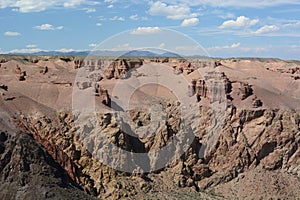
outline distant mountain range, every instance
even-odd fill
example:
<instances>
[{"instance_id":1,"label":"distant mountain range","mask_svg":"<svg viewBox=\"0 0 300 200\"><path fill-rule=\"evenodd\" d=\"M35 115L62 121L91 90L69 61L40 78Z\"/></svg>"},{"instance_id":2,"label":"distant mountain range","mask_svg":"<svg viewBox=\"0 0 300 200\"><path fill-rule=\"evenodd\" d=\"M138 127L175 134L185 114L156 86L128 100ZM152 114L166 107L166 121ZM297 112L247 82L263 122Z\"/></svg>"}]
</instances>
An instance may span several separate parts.
<instances>
[{"instance_id":1,"label":"distant mountain range","mask_svg":"<svg viewBox=\"0 0 300 200\"><path fill-rule=\"evenodd\" d=\"M115 57L113 56L136 57L184 57L180 55L172 52L156 53L151 51L143 50L122 51L110 51L106 50L102 51L98 50L100 51L71 51L67 52L57 51L41 51L33 53L10 53L10 55L25 55L46 56L89 56L87 55L94 56L109 56ZM200 56L192 56L195 57L202 57Z\"/></svg>"}]
</instances>

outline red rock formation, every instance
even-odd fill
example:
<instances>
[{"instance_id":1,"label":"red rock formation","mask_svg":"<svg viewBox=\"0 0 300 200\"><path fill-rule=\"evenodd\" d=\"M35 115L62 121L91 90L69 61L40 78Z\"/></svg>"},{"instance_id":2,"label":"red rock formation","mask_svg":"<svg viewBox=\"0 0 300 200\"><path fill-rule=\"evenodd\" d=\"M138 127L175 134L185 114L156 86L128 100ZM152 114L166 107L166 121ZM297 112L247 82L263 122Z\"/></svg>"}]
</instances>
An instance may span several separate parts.
<instances>
[{"instance_id":1,"label":"red rock formation","mask_svg":"<svg viewBox=\"0 0 300 200\"><path fill-rule=\"evenodd\" d=\"M76 69L81 68L83 64L83 60L81 59L75 59L74 62L75 66L73 67Z\"/></svg>"},{"instance_id":2,"label":"red rock formation","mask_svg":"<svg viewBox=\"0 0 300 200\"><path fill-rule=\"evenodd\" d=\"M178 75L179 74L180 74L184 73L189 74L196 70L196 67L191 63L185 60L178 60L180 61L176 63L172 63L173 66L172 66L174 70L174 73Z\"/></svg>"},{"instance_id":3,"label":"red rock formation","mask_svg":"<svg viewBox=\"0 0 300 200\"><path fill-rule=\"evenodd\" d=\"M15 71L16 75L17 73L16 78L20 81L25 81L26 79L26 75L27 77L26 71L22 71L20 67L17 65Z\"/></svg>"},{"instance_id":4,"label":"red rock formation","mask_svg":"<svg viewBox=\"0 0 300 200\"><path fill-rule=\"evenodd\" d=\"M128 61L124 59L119 60L113 61L105 71L104 74L105 78L110 79L115 78L117 79L122 78L126 78L128 70L132 68L135 68L140 66L143 64L142 60L134 61Z\"/></svg>"},{"instance_id":5,"label":"red rock formation","mask_svg":"<svg viewBox=\"0 0 300 200\"><path fill-rule=\"evenodd\" d=\"M207 98L208 96L208 92L207 94L208 90L206 84L204 80L198 80L196 84L196 91L197 95L201 96L202 97Z\"/></svg>"},{"instance_id":6,"label":"red rock formation","mask_svg":"<svg viewBox=\"0 0 300 200\"><path fill-rule=\"evenodd\" d=\"M57 161L63 169L65 169L68 174L72 180L79 184L80 184L80 181L78 177L78 169L76 165L61 148L51 142L51 138L43 138L35 127L28 120L28 124L26 123L28 119L23 119L22 121L20 120L15 122L19 128L20 127L23 130L31 134L37 142L39 142L47 151L55 161Z\"/></svg>"},{"instance_id":7,"label":"red rock formation","mask_svg":"<svg viewBox=\"0 0 300 200\"><path fill-rule=\"evenodd\" d=\"M240 82L239 95L242 101L243 100L247 98L253 94L253 90L249 84L247 83Z\"/></svg>"},{"instance_id":8,"label":"red rock formation","mask_svg":"<svg viewBox=\"0 0 300 200\"><path fill-rule=\"evenodd\" d=\"M258 108L263 106L263 103L260 99L259 100L255 94L255 98L254 96L252 104L253 108Z\"/></svg>"},{"instance_id":9,"label":"red rock formation","mask_svg":"<svg viewBox=\"0 0 300 200\"><path fill-rule=\"evenodd\" d=\"M111 105L111 100L109 96L108 91L98 84L97 85L96 83L95 90L96 101L101 103L105 105L110 107Z\"/></svg>"}]
</instances>

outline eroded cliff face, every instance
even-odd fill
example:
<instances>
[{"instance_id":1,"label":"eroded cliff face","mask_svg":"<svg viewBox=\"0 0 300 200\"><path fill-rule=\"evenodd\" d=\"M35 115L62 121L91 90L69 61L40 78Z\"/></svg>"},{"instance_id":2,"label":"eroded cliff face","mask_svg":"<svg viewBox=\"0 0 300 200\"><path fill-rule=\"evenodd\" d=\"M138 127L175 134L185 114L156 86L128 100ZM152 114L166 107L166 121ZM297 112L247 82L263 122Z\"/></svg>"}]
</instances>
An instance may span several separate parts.
<instances>
[{"instance_id":1,"label":"eroded cliff face","mask_svg":"<svg viewBox=\"0 0 300 200\"><path fill-rule=\"evenodd\" d=\"M194 198L244 198L259 186L267 185L271 182L278 186L259 191L258 196L251 196L255 198L266 196L272 198L292 198L300 196L300 161L300 111L283 105L296 105L292 98L285 97L286 103L281 101L274 106L268 102L270 98L266 93L273 97L278 97L277 91L270 86L281 88L272 81L258 85L252 74L248 77L241 73L234 74L231 70L240 63L226 60L208 63L159 60L173 69L174 73L190 76L190 86L186 88L186 94L195 100L194 113L199 121L193 128L195 136L187 150L181 157L150 173L144 171L144 161L138 161L129 155L119 158L118 165L125 167L130 165L134 171L128 172L118 171L105 164L116 152L105 148L111 144L132 153L149 153L166 146L175 139L185 141L184 135L180 131L184 122L180 102L157 99L166 119L156 124L158 132L153 135L149 130L153 129L151 123L156 117L146 108L132 108L123 113L129 117L137 135L133 136L127 133L125 126L127 122L120 122L119 112L98 112L93 119L76 112L72 113L69 109L54 109L53 103L39 105L25 98L26 91L21 95L16 93L17 87L10 82L1 81L0 90L3 93L0 112L9 111L10 122L31 137L22 134L14 139L10 139L12 148L25 150L8 150L7 135L0 133L1 175L6 182L15 174L23 176L23 172L32 172L36 162L47 163L51 157L61 171L65 172L63 184L71 184L91 195L102 199L143 198L163 199ZM106 106L108 111L113 102L107 81L128 78L128 71L142 66L143 63L119 60L109 65L103 80L97 75L87 86L82 83L73 85L81 90L88 90L95 81L93 96L98 104ZM90 63L70 57L70 60L59 60L54 67L47 63L48 69L44 75L37 71L39 79L44 78L61 82L65 78L58 75L67 68L78 69L84 67L94 73L97 65L102 66L102 62ZM209 103L226 101L226 108L221 118L216 117ZM218 70L201 77L194 77L195 69L211 65ZM212 130L218 127L218 134L209 150L204 148ZM282 72L272 68L262 69L266 71L272 71L272 75L285 76L296 82L290 75L293 71ZM30 78L24 80L25 84L34 84L33 69L22 66ZM155 169L164 158L155 154L148 164ZM25 181L22 187L28 186L28 191L32 190L30 179L22 178L20 182ZM35 112L22 110L22 101L29 105ZM20 167L12 171L8 170L11 162ZM216 78L222 89L210 83ZM14 196L9 190L2 190L7 197ZM78 123L79 117L88 117L82 123ZM4 99L11 95L15 98L8 101ZM98 155L108 154L100 161ZM47 153L48 158L36 156ZM1 73L9 73L8 70L0 69ZM63 86L67 95L69 90L67 86ZM28 145L30 143L39 144L39 147ZM3 62L5 68L9 67L8 62ZM175 145L172 150L181 149ZM29 162L23 157L32 158ZM45 192L45 196L54 194ZM11 76L16 76L12 70ZM248 187L245 190L238 187Z\"/></svg>"},{"instance_id":2,"label":"eroded cliff face","mask_svg":"<svg viewBox=\"0 0 300 200\"><path fill-rule=\"evenodd\" d=\"M300 112L260 109L251 111L247 110L240 110L232 106L227 109L226 121L214 149L202 158L199 152L203 139L207 133L209 123L209 109L199 108L203 122L201 129L196 135L194 142L187 152L178 160L153 174L130 174L116 171L102 164L88 151L76 132L76 126L72 120L72 116L67 114L61 114L55 122L45 117L41 119L20 119L17 124L25 131L31 133L34 137L67 172L71 178L88 192L96 196L108 198L132 197L142 192L150 193L155 190L162 192L162 187L158 185L153 186L153 182L158 183L162 174L172 177L160 184L166 184L168 188L191 188L196 191L209 190L214 187L232 180L245 172L257 169L292 174L296 177L300 177L299 159L300 149ZM91 141L97 141L97 131L105 132L108 140L125 150L135 152L146 153L165 146L172 138L180 124L174 113L161 132L153 137L141 140L126 135L117 125L113 116L99 116L100 127L94 132L89 132ZM282 198L294 197L292 195L300 195L296 190L293 194L285 193ZM169 110L176 109L174 105L170 105ZM147 120L142 117L141 121Z\"/></svg>"},{"instance_id":3,"label":"eroded cliff face","mask_svg":"<svg viewBox=\"0 0 300 200\"><path fill-rule=\"evenodd\" d=\"M0 131L0 158L1 162L0 167L0 178L1 176L0 192L1 198L9 200L12 199L70 199L97 199L83 192L80 188L69 176L60 165L62 163L57 163L39 143L26 133L17 133ZM5 129L1 125L1 130Z\"/></svg>"}]
</instances>

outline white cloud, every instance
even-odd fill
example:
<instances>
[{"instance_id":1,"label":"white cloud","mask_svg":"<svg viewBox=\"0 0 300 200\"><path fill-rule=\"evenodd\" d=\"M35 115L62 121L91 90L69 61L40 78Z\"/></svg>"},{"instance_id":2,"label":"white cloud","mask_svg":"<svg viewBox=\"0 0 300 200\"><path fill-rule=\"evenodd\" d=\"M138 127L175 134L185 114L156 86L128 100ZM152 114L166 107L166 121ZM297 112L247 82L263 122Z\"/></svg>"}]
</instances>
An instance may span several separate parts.
<instances>
[{"instance_id":1,"label":"white cloud","mask_svg":"<svg viewBox=\"0 0 300 200\"><path fill-rule=\"evenodd\" d=\"M74 7L86 2L85 0L67 0L69 1L65 1L63 5L63 6L67 8L70 7Z\"/></svg>"},{"instance_id":2,"label":"white cloud","mask_svg":"<svg viewBox=\"0 0 300 200\"><path fill-rule=\"evenodd\" d=\"M240 43L235 43L231 45L230 48L236 48L240 46Z\"/></svg>"},{"instance_id":3,"label":"white cloud","mask_svg":"<svg viewBox=\"0 0 300 200\"><path fill-rule=\"evenodd\" d=\"M15 49L8 52L10 53L34 53L42 51L41 49L37 48L28 48L24 49Z\"/></svg>"},{"instance_id":4,"label":"white cloud","mask_svg":"<svg viewBox=\"0 0 300 200\"><path fill-rule=\"evenodd\" d=\"M19 36L22 34L18 32L16 32L8 31L3 34L6 36Z\"/></svg>"},{"instance_id":5,"label":"white cloud","mask_svg":"<svg viewBox=\"0 0 300 200\"><path fill-rule=\"evenodd\" d=\"M233 8L231 7L251 8L260 8L271 7L281 5L300 5L300 4L299 0L254 0L250 1L232 0L226 0L228 1L220 0L200 0L202 1L196 0L164 0L164 2L169 3L174 3L183 4L181 3L191 6L210 6L218 8L223 7L228 7Z\"/></svg>"},{"instance_id":6,"label":"white cloud","mask_svg":"<svg viewBox=\"0 0 300 200\"><path fill-rule=\"evenodd\" d=\"M58 26L54 29L58 30L62 30L64 27L62 26Z\"/></svg>"},{"instance_id":7,"label":"white cloud","mask_svg":"<svg viewBox=\"0 0 300 200\"><path fill-rule=\"evenodd\" d=\"M117 2L117 0L104 0L105 3L112 3L110 4Z\"/></svg>"},{"instance_id":8,"label":"white cloud","mask_svg":"<svg viewBox=\"0 0 300 200\"><path fill-rule=\"evenodd\" d=\"M208 48L209 51L217 51L227 49L235 49L239 47L240 47L241 43L235 43L233 44L229 46L230 45L224 46L217 46Z\"/></svg>"},{"instance_id":9,"label":"white cloud","mask_svg":"<svg viewBox=\"0 0 300 200\"><path fill-rule=\"evenodd\" d=\"M12 8L12 10L25 13L30 12L39 12L44 11L49 9L62 8L71 8L76 7L82 5L94 5L99 4L99 2L88 0L38 0L40 1L32 0L3 0L5 1L0 1L0 8Z\"/></svg>"},{"instance_id":10,"label":"white cloud","mask_svg":"<svg viewBox=\"0 0 300 200\"><path fill-rule=\"evenodd\" d=\"M97 18L101 21L104 21L108 19L103 16L100 16Z\"/></svg>"},{"instance_id":11,"label":"white cloud","mask_svg":"<svg viewBox=\"0 0 300 200\"><path fill-rule=\"evenodd\" d=\"M102 24L100 23L96 23L96 26L102 26Z\"/></svg>"},{"instance_id":12,"label":"white cloud","mask_svg":"<svg viewBox=\"0 0 300 200\"><path fill-rule=\"evenodd\" d=\"M67 53L77 51L75 50L71 48L69 49L65 48L61 48L63 49L56 50L56 51L64 53ZM76 50L78 51L80 50Z\"/></svg>"},{"instance_id":13,"label":"white cloud","mask_svg":"<svg viewBox=\"0 0 300 200\"><path fill-rule=\"evenodd\" d=\"M155 2L152 2L152 1L148 4L150 5L149 14L155 16L165 16L169 19L178 20L188 18L197 17L197 14L193 13L191 13L190 8L185 4L168 5L165 3L159 1Z\"/></svg>"},{"instance_id":14,"label":"white cloud","mask_svg":"<svg viewBox=\"0 0 300 200\"><path fill-rule=\"evenodd\" d=\"M132 20L138 20L138 15L136 13L135 15L131 15L129 18Z\"/></svg>"},{"instance_id":15,"label":"white cloud","mask_svg":"<svg viewBox=\"0 0 300 200\"><path fill-rule=\"evenodd\" d=\"M56 27L50 24L43 24L38 26L32 27L39 30L59 30L63 29L63 26L58 26Z\"/></svg>"},{"instance_id":16,"label":"white cloud","mask_svg":"<svg viewBox=\"0 0 300 200\"><path fill-rule=\"evenodd\" d=\"M135 21L140 20L148 20L148 18L146 17L140 17L136 14L134 15L132 15L129 17L130 19Z\"/></svg>"},{"instance_id":17,"label":"white cloud","mask_svg":"<svg viewBox=\"0 0 300 200\"><path fill-rule=\"evenodd\" d=\"M71 48L70 49L66 48L62 48L57 50L48 50L37 48L27 48L29 47L22 49L14 49L7 52L5 53L35 53L43 51L43 52L47 52L54 51L63 53L76 52L87 51L87 49L83 50L75 50Z\"/></svg>"},{"instance_id":18,"label":"white cloud","mask_svg":"<svg viewBox=\"0 0 300 200\"><path fill-rule=\"evenodd\" d=\"M236 16L232 13L224 13L226 14L222 14L218 16L221 17L223 19L227 19L236 18Z\"/></svg>"},{"instance_id":19,"label":"white cloud","mask_svg":"<svg viewBox=\"0 0 300 200\"><path fill-rule=\"evenodd\" d=\"M283 27L288 28L299 28L300 26L300 21L294 21L296 22L284 24Z\"/></svg>"},{"instance_id":20,"label":"white cloud","mask_svg":"<svg viewBox=\"0 0 300 200\"><path fill-rule=\"evenodd\" d=\"M96 9L92 8L86 8L85 11L86 9L86 13L92 13L96 12Z\"/></svg>"},{"instance_id":21,"label":"white cloud","mask_svg":"<svg viewBox=\"0 0 300 200\"><path fill-rule=\"evenodd\" d=\"M114 5L110 4L112 5L110 5L106 7L110 9L114 7Z\"/></svg>"},{"instance_id":22,"label":"white cloud","mask_svg":"<svg viewBox=\"0 0 300 200\"><path fill-rule=\"evenodd\" d=\"M223 22L223 24L218 27L222 29L229 28L243 28L250 27L256 25L259 21L259 19L255 19L251 20L250 18L244 16L240 16L235 20L230 20Z\"/></svg>"},{"instance_id":23,"label":"white cloud","mask_svg":"<svg viewBox=\"0 0 300 200\"><path fill-rule=\"evenodd\" d=\"M37 46L33 44L28 44L30 45L26 45L26 48L36 48Z\"/></svg>"},{"instance_id":24,"label":"white cloud","mask_svg":"<svg viewBox=\"0 0 300 200\"><path fill-rule=\"evenodd\" d=\"M109 18L109 20L114 21L125 21L124 17L121 17L115 16L111 18Z\"/></svg>"},{"instance_id":25,"label":"white cloud","mask_svg":"<svg viewBox=\"0 0 300 200\"><path fill-rule=\"evenodd\" d=\"M165 43L161 43L159 46L160 49L165 49L165 45L166 47Z\"/></svg>"},{"instance_id":26,"label":"white cloud","mask_svg":"<svg viewBox=\"0 0 300 200\"><path fill-rule=\"evenodd\" d=\"M258 34L263 34L268 33L275 32L279 30L279 27L275 25L268 25L264 26L260 28L256 31L253 33Z\"/></svg>"},{"instance_id":27,"label":"white cloud","mask_svg":"<svg viewBox=\"0 0 300 200\"><path fill-rule=\"evenodd\" d=\"M160 33L162 30L158 27L138 27L138 28L132 31L131 34L140 35L155 34Z\"/></svg>"},{"instance_id":28,"label":"white cloud","mask_svg":"<svg viewBox=\"0 0 300 200\"><path fill-rule=\"evenodd\" d=\"M189 18L191 19L186 19L182 22L181 26L185 26L183 27L190 26L194 26L198 24L199 23L199 19L197 18Z\"/></svg>"},{"instance_id":29,"label":"white cloud","mask_svg":"<svg viewBox=\"0 0 300 200\"><path fill-rule=\"evenodd\" d=\"M88 45L90 46L88 47L96 47L98 45L94 43L92 43Z\"/></svg>"},{"instance_id":30,"label":"white cloud","mask_svg":"<svg viewBox=\"0 0 300 200\"><path fill-rule=\"evenodd\" d=\"M158 1L154 3L152 1L151 3L159 5L158 2L162 5L164 5L163 7L169 11L174 9L183 7L184 8L188 8L188 6L201 6L224 7L242 7L259 8L275 6L280 5L298 5L300 4L299 0L254 0L250 1L230 0L226 1L222 0L200 0L202 1L196 0L164 0L165 3ZM16 11L23 12L37 12L44 11L49 9L66 8L72 8L77 7L83 5L97 5L101 3L99 1L91 0L38 0L40 1L32 0L2 0L0 3L0 8L11 8ZM105 3L112 4L118 1L116 0L104 0ZM177 6L167 6L167 3L172 4Z\"/></svg>"},{"instance_id":31,"label":"white cloud","mask_svg":"<svg viewBox=\"0 0 300 200\"><path fill-rule=\"evenodd\" d=\"M209 12L209 14L211 14L215 16L217 16L223 19L232 19L236 18L236 15L230 12L227 12L223 10L216 9L214 10Z\"/></svg>"}]
</instances>

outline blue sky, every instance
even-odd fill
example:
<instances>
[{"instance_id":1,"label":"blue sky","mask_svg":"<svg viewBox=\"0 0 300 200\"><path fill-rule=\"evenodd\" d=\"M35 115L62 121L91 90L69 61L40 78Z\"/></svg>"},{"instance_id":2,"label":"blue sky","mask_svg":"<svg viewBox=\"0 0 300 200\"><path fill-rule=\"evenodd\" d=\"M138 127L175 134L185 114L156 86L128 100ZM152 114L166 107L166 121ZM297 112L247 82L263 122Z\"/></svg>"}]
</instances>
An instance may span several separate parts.
<instances>
[{"instance_id":1,"label":"blue sky","mask_svg":"<svg viewBox=\"0 0 300 200\"><path fill-rule=\"evenodd\" d=\"M163 0L159 1L129 0L104 0L100 1L86 0L0 0L0 53L17 52L33 52L43 50L58 50L62 51L81 50L92 50L97 45L114 35L126 31L133 36L143 35L151 41L163 28L172 29L189 37L198 43L213 57L273 57L285 59L300 59L300 0L256 0L245 2L237 0L229 0L225 1L217 0ZM156 46L175 51L190 47L179 39L173 39L174 45L168 47L166 42L162 41ZM134 40L126 41L125 36L123 41L119 41L115 49L129 50L135 48Z\"/></svg>"}]
</instances>

